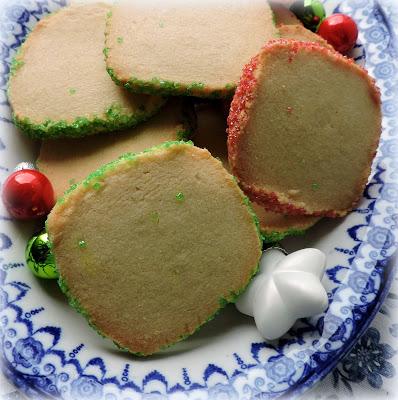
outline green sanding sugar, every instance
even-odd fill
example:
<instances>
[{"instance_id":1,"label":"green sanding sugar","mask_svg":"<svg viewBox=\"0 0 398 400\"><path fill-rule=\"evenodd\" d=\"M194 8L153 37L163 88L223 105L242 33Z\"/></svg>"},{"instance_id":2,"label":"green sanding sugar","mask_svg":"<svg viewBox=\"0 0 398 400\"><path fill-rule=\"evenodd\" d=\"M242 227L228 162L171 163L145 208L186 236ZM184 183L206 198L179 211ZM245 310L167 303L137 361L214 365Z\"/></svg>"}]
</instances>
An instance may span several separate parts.
<instances>
[{"instance_id":1,"label":"green sanding sugar","mask_svg":"<svg viewBox=\"0 0 398 400\"><path fill-rule=\"evenodd\" d=\"M159 223L160 217L159 213L155 211L151 213L150 216L151 220L156 223Z\"/></svg>"},{"instance_id":2,"label":"green sanding sugar","mask_svg":"<svg viewBox=\"0 0 398 400\"><path fill-rule=\"evenodd\" d=\"M306 232L306 230L293 229L289 229L285 231L273 231L269 232L265 231L262 232L264 239L265 243L276 243L280 242L287 237L294 236L303 236Z\"/></svg>"},{"instance_id":3,"label":"green sanding sugar","mask_svg":"<svg viewBox=\"0 0 398 400\"><path fill-rule=\"evenodd\" d=\"M185 141L189 140L192 134L192 131L188 130L187 130L182 129L178 130L176 134L177 140L181 141Z\"/></svg>"},{"instance_id":4,"label":"green sanding sugar","mask_svg":"<svg viewBox=\"0 0 398 400\"><path fill-rule=\"evenodd\" d=\"M145 81L133 76L128 80L121 80L114 70L107 63L107 71L113 81L119 86L121 86L134 93L138 93L150 95L177 96L194 96L208 98L227 98L233 95L237 84L227 84L223 90L213 90L206 86L206 84L201 82L195 82L188 84L183 84L154 77ZM109 28L111 22L112 12L108 12L106 20L106 24ZM106 60L108 60L110 51L110 47L105 47L103 51ZM109 35L108 30L105 31L105 43L108 43ZM165 27L164 21L160 20L158 24L161 29Z\"/></svg>"},{"instance_id":5,"label":"green sanding sugar","mask_svg":"<svg viewBox=\"0 0 398 400\"><path fill-rule=\"evenodd\" d=\"M176 96L195 96L211 98L223 98L231 96L236 86L234 85L227 84L223 91L208 90L204 82L194 82L187 85L167 80L157 78L157 77L147 80L142 80L132 77L126 82L120 80L113 69L108 67L107 70L112 79L116 84L125 88L126 89L135 93L139 93L151 95ZM107 59L109 55L109 49L104 49L104 53Z\"/></svg>"},{"instance_id":6,"label":"green sanding sugar","mask_svg":"<svg viewBox=\"0 0 398 400\"><path fill-rule=\"evenodd\" d=\"M277 22L277 18L276 15L273 10L271 10L272 20L274 26L276 26L278 21ZM279 30L278 33L279 35Z\"/></svg>"},{"instance_id":7,"label":"green sanding sugar","mask_svg":"<svg viewBox=\"0 0 398 400\"><path fill-rule=\"evenodd\" d=\"M10 74L11 76L15 75L16 72L24 65L24 61L20 60L15 57L12 61L11 63L10 70Z\"/></svg>"},{"instance_id":8,"label":"green sanding sugar","mask_svg":"<svg viewBox=\"0 0 398 400\"><path fill-rule=\"evenodd\" d=\"M78 186L91 183L99 178L105 177L107 173L122 163L136 160L138 154L150 153L159 150L175 146L184 145L193 146L192 142L171 141L155 146L140 153L127 153L121 156L119 159L106 164L92 174L82 183L71 188L65 192L64 197L58 200L58 204L65 202L65 200ZM258 271L259 267L259 262L252 269L250 278L245 286L236 291L226 294L219 299L219 304L220 308L207 318L208 319L198 326L193 331L186 335L181 336L178 341L184 339L200 329L203 324L213 319L219 313L220 309L230 303L234 303L237 299L244 291L249 283ZM91 320L90 316L80 303L78 299L74 298L64 278L60 276L58 282L61 289L67 297L70 305L86 318L91 327L101 336L106 337L95 325ZM259 245L262 249L262 237L259 228L259 221L251 206L249 199L241 192L243 204L248 208L256 228L259 238ZM150 218L157 223L159 222L159 213L155 211L150 214ZM87 247L87 243L83 240L79 240L79 247L83 249ZM124 348L114 341L116 346L125 351L129 350ZM142 356L145 354L134 352L130 352L138 356ZM184 198L184 194L180 192L175 196L181 197ZM172 345L171 343L162 347L166 348ZM236 178L232 177L236 184ZM51 236L50 241L51 244Z\"/></svg>"},{"instance_id":9,"label":"green sanding sugar","mask_svg":"<svg viewBox=\"0 0 398 400\"><path fill-rule=\"evenodd\" d=\"M60 137L80 137L96 133L118 131L135 126L140 123L145 121L158 111L165 103L165 99L155 108L149 112L139 110L133 114L127 112L118 104L114 104L105 111L103 115L94 115L90 118L84 117L78 117L71 122L63 120L55 121L51 120L47 120L39 124L33 122L28 118L19 118L14 113L13 118L15 125L19 127L25 134L34 139L42 139Z\"/></svg>"},{"instance_id":10,"label":"green sanding sugar","mask_svg":"<svg viewBox=\"0 0 398 400\"><path fill-rule=\"evenodd\" d=\"M70 187L65 191L65 194L68 193L68 192L73 190L77 188L78 184L76 183L72 183Z\"/></svg>"},{"instance_id":11,"label":"green sanding sugar","mask_svg":"<svg viewBox=\"0 0 398 400\"><path fill-rule=\"evenodd\" d=\"M211 99L217 99L215 100L223 98L223 95L221 91L220 90L216 90L214 91L213 91L209 97Z\"/></svg>"},{"instance_id":12,"label":"green sanding sugar","mask_svg":"<svg viewBox=\"0 0 398 400\"><path fill-rule=\"evenodd\" d=\"M320 185L317 183L313 183L311 186L312 190L315 191L319 190L320 189Z\"/></svg>"},{"instance_id":13,"label":"green sanding sugar","mask_svg":"<svg viewBox=\"0 0 398 400\"><path fill-rule=\"evenodd\" d=\"M185 196L182 192L178 192L175 196L176 200L180 202L184 201L185 200Z\"/></svg>"},{"instance_id":14,"label":"green sanding sugar","mask_svg":"<svg viewBox=\"0 0 398 400\"><path fill-rule=\"evenodd\" d=\"M34 139L49 139L59 137L70 137L74 138L104 132L110 132L122 130L133 127L140 123L145 121L160 110L161 107L166 103L166 99L163 99L158 106L148 110L144 106L133 112L124 109L119 104L114 104L102 113L88 116L80 116L71 121L63 120L45 120L38 123L33 121L27 117L22 117L13 113L12 117L14 124L24 132L28 136ZM10 76L12 76L24 65L24 61L20 60L19 57L22 53L22 45L18 50L10 66ZM68 92L71 96L77 93L76 88L69 88ZM103 51L106 58L110 49L106 47ZM111 11L106 15L109 19L112 15Z\"/></svg>"},{"instance_id":15,"label":"green sanding sugar","mask_svg":"<svg viewBox=\"0 0 398 400\"><path fill-rule=\"evenodd\" d=\"M118 37L117 39L117 43L120 44L124 43L123 42L123 37Z\"/></svg>"}]
</instances>

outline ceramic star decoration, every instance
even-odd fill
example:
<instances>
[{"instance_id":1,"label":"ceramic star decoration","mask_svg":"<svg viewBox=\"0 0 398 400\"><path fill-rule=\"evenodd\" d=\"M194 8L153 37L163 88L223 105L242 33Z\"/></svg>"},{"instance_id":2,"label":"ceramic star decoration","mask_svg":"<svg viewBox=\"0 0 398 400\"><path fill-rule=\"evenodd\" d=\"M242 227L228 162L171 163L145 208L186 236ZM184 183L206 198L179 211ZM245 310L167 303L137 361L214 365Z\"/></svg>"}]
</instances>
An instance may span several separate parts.
<instances>
[{"instance_id":1,"label":"ceramic star decoration","mask_svg":"<svg viewBox=\"0 0 398 400\"><path fill-rule=\"evenodd\" d=\"M253 317L257 327L263 337L267 340L273 340L282 336L293 326L297 319L310 317L325 311L328 305L327 293L321 282L326 266L326 257L324 253L316 249L310 248L301 250L288 255L282 249L273 247L265 250L261 259L259 272L249 285L247 289L235 304L240 312Z\"/></svg>"}]
</instances>

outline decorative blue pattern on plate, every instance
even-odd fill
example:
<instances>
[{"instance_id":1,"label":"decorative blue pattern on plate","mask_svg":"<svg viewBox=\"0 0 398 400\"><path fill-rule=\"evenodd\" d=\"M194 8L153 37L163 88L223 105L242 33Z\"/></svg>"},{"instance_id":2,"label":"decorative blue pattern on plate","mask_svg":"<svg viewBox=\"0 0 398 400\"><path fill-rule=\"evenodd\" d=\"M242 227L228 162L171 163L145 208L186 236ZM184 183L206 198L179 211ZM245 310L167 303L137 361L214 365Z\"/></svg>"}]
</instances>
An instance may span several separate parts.
<instances>
[{"instance_id":1,"label":"decorative blue pattern on plate","mask_svg":"<svg viewBox=\"0 0 398 400\"><path fill-rule=\"evenodd\" d=\"M285 337L274 343L266 343L261 340L251 320L240 315L231 306L193 337L162 354L143 360L115 350L107 341L96 336L81 318L68 307L54 284L37 281L28 271L23 260L23 249L33 227L12 222L0 207L0 355L2 371L31 398L100 399L157 399L165 398L186 399L230 398L234 399L275 398L284 394L297 395L311 387L328 373L354 345L378 311L391 283L394 271L387 263L397 246L398 189L395 183L398 177L398 150L396 122L397 104L397 48L386 17L374 0L352 0L339 4L329 0L325 3L329 12L334 10L350 14L359 24L361 45L355 50L356 61L363 63L366 55L366 66L381 90L383 102L383 134L372 177L359 207L344 220L322 222L303 238L285 240L289 250L311 245L325 251L329 257L325 283L328 288L330 303L326 313L310 320L300 320ZM46 14L64 5L64 0L14 0L0 6L0 125L0 183L19 161L33 158L32 144L16 131L10 123L10 111L6 96L6 84L11 58L32 26ZM355 369L359 378L368 380L377 386L381 377L390 375L388 364L372 376L357 368L355 359L347 358L344 368L348 371ZM376 333L369 330L363 340L371 340L375 351L387 359L389 349L380 345Z\"/></svg>"}]
</instances>

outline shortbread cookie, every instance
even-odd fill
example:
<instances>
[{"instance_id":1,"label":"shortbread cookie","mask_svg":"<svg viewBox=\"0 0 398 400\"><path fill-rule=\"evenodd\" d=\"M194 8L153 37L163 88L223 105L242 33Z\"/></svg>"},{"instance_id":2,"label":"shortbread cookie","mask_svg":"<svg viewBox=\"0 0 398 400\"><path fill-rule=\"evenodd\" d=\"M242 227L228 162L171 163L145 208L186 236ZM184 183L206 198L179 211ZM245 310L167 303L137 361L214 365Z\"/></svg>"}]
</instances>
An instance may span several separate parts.
<instances>
[{"instance_id":1,"label":"shortbread cookie","mask_svg":"<svg viewBox=\"0 0 398 400\"><path fill-rule=\"evenodd\" d=\"M270 5L273 13L276 24L279 27L280 24L289 25L302 25L301 21L297 18L295 14L289 10L288 6L286 5L281 4L280 1L270 1Z\"/></svg>"},{"instance_id":2,"label":"shortbread cookie","mask_svg":"<svg viewBox=\"0 0 398 400\"><path fill-rule=\"evenodd\" d=\"M227 0L196 2L181 0L165 2L160 6L157 2L136 0L122 0L115 5L108 19L106 37L106 61L109 72L115 82L135 92L151 94L178 95L190 95L202 97L223 97L232 95L238 82L243 67L260 49L268 40L276 37L277 31L274 25L271 10L267 2L258 0Z\"/></svg>"},{"instance_id":3,"label":"shortbread cookie","mask_svg":"<svg viewBox=\"0 0 398 400\"><path fill-rule=\"evenodd\" d=\"M262 247L256 220L245 197L233 178L209 152L183 142L170 142L142 153L126 155L96 171L59 201L48 217L47 227L60 279L60 285L72 305L87 318L90 324L101 334L110 338L120 347L137 354L146 355L156 352L192 334L228 302L233 302L244 289L257 269Z\"/></svg>"},{"instance_id":4,"label":"shortbread cookie","mask_svg":"<svg viewBox=\"0 0 398 400\"><path fill-rule=\"evenodd\" d=\"M167 141L188 139L193 132L192 113L188 111L190 107L187 101L172 100L154 117L137 127L115 134L106 133L77 139L60 139L43 141L37 163L38 169L49 178L53 186L56 197L59 198L73 184L78 183L87 177L89 173L116 159L127 152L136 153Z\"/></svg>"},{"instance_id":5,"label":"shortbread cookie","mask_svg":"<svg viewBox=\"0 0 398 400\"><path fill-rule=\"evenodd\" d=\"M280 24L278 28L281 39L292 39L300 41L309 42L314 42L319 44L330 49L330 50L334 51L334 48L327 41L317 34L309 30L302 25L288 25Z\"/></svg>"},{"instance_id":6,"label":"shortbread cookie","mask_svg":"<svg viewBox=\"0 0 398 400\"><path fill-rule=\"evenodd\" d=\"M375 155L381 131L380 95L374 81L366 71L347 58L318 44L279 39L269 43L262 50L245 68L232 104L228 121L229 125L228 147L230 164L242 187L252 200L262 204L268 209L287 214L300 214L335 217L344 216L358 203L368 179L372 160Z\"/></svg>"},{"instance_id":7,"label":"shortbread cookie","mask_svg":"<svg viewBox=\"0 0 398 400\"><path fill-rule=\"evenodd\" d=\"M266 243L271 243L278 242L290 236L300 236L305 234L307 230L316 224L321 219L318 217L303 215L286 215L265 210L264 207L255 203L252 203L253 209L259 219L260 229Z\"/></svg>"},{"instance_id":8,"label":"shortbread cookie","mask_svg":"<svg viewBox=\"0 0 398 400\"><path fill-rule=\"evenodd\" d=\"M194 140L196 146L208 149L213 156L221 160L226 169L230 170L228 160L227 147L226 120L223 113L223 104L216 103L214 104L202 104L198 106L196 111L198 125ZM266 243L278 242L289 236L295 236L303 234L317 222L321 218L309 216L290 216L265 210L263 206L253 203L252 204L253 209L259 219L260 229Z\"/></svg>"},{"instance_id":9,"label":"shortbread cookie","mask_svg":"<svg viewBox=\"0 0 398 400\"><path fill-rule=\"evenodd\" d=\"M13 110L15 123L27 134L34 138L52 138L65 136L74 137L100 132L117 130L133 126L154 114L164 102L163 98L144 95L132 95L114 84L107 73L103 53L104 32L106 15L109 11L109 6L101 3L94 3L85 5L66 7L39 22L28 37L14 60L9 85L9 99Z\"/></svg>"},{"instance_id":10,"label":"shortbread cookie","mask_svg":"<svg viewBox=\"0 0 398 400\"><path fill-rule=\"evenodd\" d=\"M224 104L218 101L217 102L207 103L196 105L195 109L197 117L197 127L193 139L195 146L208 149L211 154L222 162L225 168L229 171L228 155L227 148L227 131L226 133L227 126L226 122L227 116L225 116L224 108Z\"/></svg>"}]
</instances>

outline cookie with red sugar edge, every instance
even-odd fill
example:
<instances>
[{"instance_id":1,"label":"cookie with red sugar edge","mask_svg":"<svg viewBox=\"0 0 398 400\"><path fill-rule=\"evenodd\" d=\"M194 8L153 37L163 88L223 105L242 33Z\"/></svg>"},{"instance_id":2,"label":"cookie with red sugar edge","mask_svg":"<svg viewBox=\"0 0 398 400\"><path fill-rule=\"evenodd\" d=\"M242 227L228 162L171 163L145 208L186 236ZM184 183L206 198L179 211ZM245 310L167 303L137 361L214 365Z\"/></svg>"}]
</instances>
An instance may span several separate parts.
<instances>
[{"instance_id":1,"label":"cookie with red sugar edge","mask_svg":"<svg viewBox=\"0 0 398 400\"><path fill-rule=\"evenodd\" d=\"M228 161L226 123L226 118L224 115L225 102L221 103L211 103L201 104L196 106L197 123L197 129L195 133L194 140L195 145L199 147L206 148L212 155L220 160L226 170L230 172L230 167ZM294 215L292 216L265 210L264 207L253 202L251 205L259 221L260 230L266 243L273 243L278 242L289 236L305 235L306 231L318 222L320 218L311 216L301 215Z\"/></svg>"},{"instance_id":2,"label":"cookie with red sugar edge","mask_svg":"<svg viewBox=\"0 0 398 400\"><path fill-rule=\"evenodd\" d=\"M230 164L242 187L252 200L262 204L266 209L292 215L305 215L337 217L346 215L360 200L370 173L372 161L376 153L381 131L381 108L380 93L373 80L366 71L351 60L318 44L280 39L267 43L245 68L233 100L228 120L228 152Z\"/></svg>"}]
</instances>

